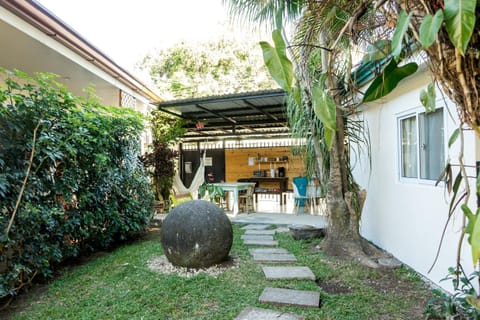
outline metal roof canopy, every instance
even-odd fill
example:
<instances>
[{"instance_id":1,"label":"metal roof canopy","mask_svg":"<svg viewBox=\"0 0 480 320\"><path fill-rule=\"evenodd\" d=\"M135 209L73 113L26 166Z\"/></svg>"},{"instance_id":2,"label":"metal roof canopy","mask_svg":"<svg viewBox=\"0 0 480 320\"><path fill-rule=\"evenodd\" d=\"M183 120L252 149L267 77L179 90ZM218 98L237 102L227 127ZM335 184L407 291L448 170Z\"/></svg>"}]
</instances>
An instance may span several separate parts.
<instances>
[{"instance_id":1,"label":"metal roof canopy","mask_svg":"<svg viewBox=\"0 0 480 320\"><path fill-rule=\"evenodd\" d=\"M284 138L289 136L290 130L287 123L286 106L286 100L287 94L283 89L241 93L226 95L167 101L156 103L160 110L181 118L187 121L185 127L187 131L183 138L183 142L192 142L210 140L239 139L253 139ZM204 125L197 125L200 121Z\"/></svg>"}]
</instances>

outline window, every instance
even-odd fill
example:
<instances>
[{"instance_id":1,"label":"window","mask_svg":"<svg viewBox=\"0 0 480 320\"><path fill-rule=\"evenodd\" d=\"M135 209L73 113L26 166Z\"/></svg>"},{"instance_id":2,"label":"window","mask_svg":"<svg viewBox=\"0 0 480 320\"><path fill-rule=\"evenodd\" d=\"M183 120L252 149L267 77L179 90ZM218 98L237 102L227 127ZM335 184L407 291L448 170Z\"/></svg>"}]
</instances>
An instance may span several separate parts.
<instances>
[{"instance_id":1,"label":"window","mask_svg":"<svg viewBox=\"0 0 480 320\"><path fill-rule=\"evenodd\" d=\"M403 178L408 178L430 180L437 180L438 177L445 164L444 161L445 157L444 152L444 132L443 109L439 108L432 112L428 113L422 112L409 115L399 119L399 123L400 141L401 145L400 150L400 176Z\"/></svg>"}]
</instances>

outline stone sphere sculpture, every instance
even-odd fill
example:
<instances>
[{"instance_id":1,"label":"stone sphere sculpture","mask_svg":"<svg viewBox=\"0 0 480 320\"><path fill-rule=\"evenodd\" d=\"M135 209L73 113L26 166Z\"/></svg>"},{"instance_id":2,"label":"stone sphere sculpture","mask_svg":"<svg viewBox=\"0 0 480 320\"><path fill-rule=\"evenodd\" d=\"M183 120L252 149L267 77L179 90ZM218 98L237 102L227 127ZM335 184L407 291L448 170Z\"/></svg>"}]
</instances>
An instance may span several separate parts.
<instances>
[{"instance_id":1,"label":"stone sphere sculpture","mask_svg":"<svg viewBox=\"0 0 480 320\"><path fill-rule=\"evenodd\" d=\"M231 223L225 213L213 203L203 200L192 200L181 204L174 208L167 216L163 222L161 230L161 241L166 257L173 265L178 266L192 268L203 268L208 267L226 260L230 251L233 240L233 232Z\"/></svg>"}]
</instances>

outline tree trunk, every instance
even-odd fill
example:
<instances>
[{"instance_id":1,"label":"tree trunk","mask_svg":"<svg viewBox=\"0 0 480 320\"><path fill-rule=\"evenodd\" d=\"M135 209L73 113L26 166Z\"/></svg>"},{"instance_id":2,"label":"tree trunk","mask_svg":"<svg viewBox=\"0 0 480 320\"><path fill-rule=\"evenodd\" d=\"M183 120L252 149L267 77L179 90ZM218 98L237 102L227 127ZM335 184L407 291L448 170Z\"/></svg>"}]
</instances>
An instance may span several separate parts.
<instances>
[{"instance_id":1,"label":"tree trunk","mask_svg":"<svg viewBox=\"0 0 480 320\"><path fill-rule=\"evenodd\" d=\"M371 248L369 244L362 238L359 232L359 209L361 212L366 195L366 191L361 191L358 197L358 206L356 210L353 204L355 193L347 191L347 178L344 151L343 119L340 110L338 110L337 119L337 130L330 154L330 173L327 191L327 205L329 221L326 237L322 245L324 252L329 255L353 258L366 266L375 268L379 265L369 258L365 251Z\"/></svg>"}]
</instances>

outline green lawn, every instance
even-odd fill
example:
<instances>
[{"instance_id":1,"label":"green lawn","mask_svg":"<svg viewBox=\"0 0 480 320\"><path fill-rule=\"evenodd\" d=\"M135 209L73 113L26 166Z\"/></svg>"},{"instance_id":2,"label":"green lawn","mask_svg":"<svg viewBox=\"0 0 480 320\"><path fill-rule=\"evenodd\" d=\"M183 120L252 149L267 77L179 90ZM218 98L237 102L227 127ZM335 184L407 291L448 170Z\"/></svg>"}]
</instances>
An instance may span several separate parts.
<instances>
[{"instance_id":1,"label":"green lawn","mask_svg":"<svg viewBox=\"0 0 480 320\"><path fill-rule=\"evenodd\" d=\"M147 265L149 260L163 254L158 233L151 233L142 239L106 254L98 255L79 265L66 267L61 271L61 275L50 283L41 295L29 295L22 310L13 314L13 319L227 319L234 319L245 307L254 306L286 311L301 315L308 319L420 319L426 299L430 296L430 292L415 273L405 268L392 271L378 271L325 257L314 249L316 242L311 243L293 240L288 233L275 235L282 247L296 255L299 265L310 266L318 280L327 285L326 291L333 289L343 293L326 293L314 281L266 281L259 265L255 264L240 239L242 231L234 225L234 243L230 254L240 258L240 267L230 269L216 277L202 274L187 279L174 274L163 274L150 270ZM276 307L259 304L258 299L263 289L268 286L321 291L322 305L320 309L305 309L293 307Z\"/></svg>"}]
</instances>

